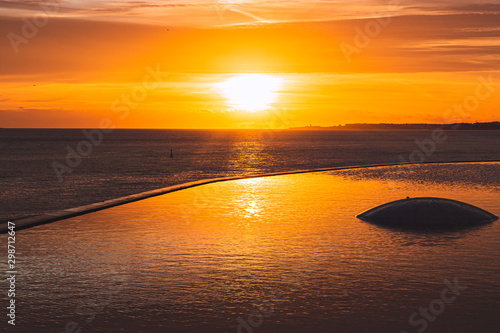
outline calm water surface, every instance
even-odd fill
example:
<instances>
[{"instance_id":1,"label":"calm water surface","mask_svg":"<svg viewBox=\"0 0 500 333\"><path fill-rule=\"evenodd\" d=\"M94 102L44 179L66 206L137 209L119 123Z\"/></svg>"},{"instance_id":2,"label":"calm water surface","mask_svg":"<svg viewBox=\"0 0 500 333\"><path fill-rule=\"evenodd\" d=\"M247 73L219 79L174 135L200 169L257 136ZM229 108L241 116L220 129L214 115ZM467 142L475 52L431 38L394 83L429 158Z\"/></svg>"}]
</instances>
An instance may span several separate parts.
<instances>
[{"instance_id":1,"label":"calm water surface","mask_svg":"<svg viewBox=\"0 0 500 333\"><path fill-rule=\"evenodd\" d=\"M69 149L76 149L79 142L86 139L81 130L73 129L1 129L0 137L0 220L19 216L40 214L48 211L75 207L177 184L208 178L261 173L368 164L399 163L401 158L408 160L411 153L418 148L415 142L431 139L431 131L307 131L261 130L118 130L104 135L102 143L93 149L71 173L65 173L61 183L52 166L53 162L64 163ZM426 157L426 161L471 161L500 160L500 131L449 131L447 142L437 145L434 153ZM169 157L172 148L174 152L174 159Z\"/></svg>"},{"instance_id":2,"label":"calm water surface","mask_svg":"<svg viewBox=\"0 0 500 333\"><path fill-rule=\"evenodd\" d=\"M83 327L82 332L237 332L238 326L264 302L273 301L261 324L255 316L253 332L418 332L408 321L413 312L439 298L447 280L458 279L459 284L468 287L432 321L424 332L498 332L500 296L500 222L471 229L449 232L414 232L382 228L356 219L355 215L371 207L408 196L436 196L465 201L500 215L500 163L437 165L416 167L407 179L389 180L394 168L383 168L291 175L216 183L186 190L18 232L18 323L15 328L20 332L63 332L67 322L75 322Z\"/></svg>"}]
</instances>

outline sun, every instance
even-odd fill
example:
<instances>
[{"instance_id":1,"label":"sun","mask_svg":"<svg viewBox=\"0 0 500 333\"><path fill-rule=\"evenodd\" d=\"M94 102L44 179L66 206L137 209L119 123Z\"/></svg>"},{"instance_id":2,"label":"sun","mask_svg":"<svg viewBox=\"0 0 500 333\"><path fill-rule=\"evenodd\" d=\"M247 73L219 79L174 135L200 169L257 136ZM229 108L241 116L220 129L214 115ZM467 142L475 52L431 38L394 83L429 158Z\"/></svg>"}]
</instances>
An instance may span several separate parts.
<instances>
[{"instance_id":1,"label":"sun","mask_svg":"<svg viewBox=\"0 0 500 333\"><path fill-rule=\"evenodd\" d=\"M283 79L272 75L262 74L243 74L228 79L213 85L217 88L228 101L228 103L234 110L240 110L252 113L269 109L273 103L275 103L279 94L278 93L282 87L283 83Z\"/></svg>"}]
</instances>

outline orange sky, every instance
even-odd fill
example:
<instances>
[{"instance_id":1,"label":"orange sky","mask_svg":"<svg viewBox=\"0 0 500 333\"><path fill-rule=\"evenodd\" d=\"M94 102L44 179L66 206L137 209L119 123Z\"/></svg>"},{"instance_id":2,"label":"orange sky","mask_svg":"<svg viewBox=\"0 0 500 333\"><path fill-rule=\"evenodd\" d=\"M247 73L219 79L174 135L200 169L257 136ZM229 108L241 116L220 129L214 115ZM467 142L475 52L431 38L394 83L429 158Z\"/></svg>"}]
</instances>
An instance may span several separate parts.
<instances>
[{"instance_id":1,"label":"orange sky","mask_svg":"<svg viewBox=\"0 0 500 333\"><path fill-rule=\"evenodd\" d=\"M357 122L405 122L492 121L499 120L500 92L500 1L409 1L233 1L229 0L155 1L53 0L43 9L38 1L0 0L0 75L0 127L98 127L102 118L110 118L118 128L219 128L274 127L283 128L312 124L325 126ZM246 78L245 73L261 73L254 85L235 87L231 78ZM251 111L249 105L271 100L265 109ZM277 79L280 86L266 88L265 83ZM231 101L227 89L237 89ZM468 110L459 113L455 105L462 105Z\"/></svg>"}]
</instances>

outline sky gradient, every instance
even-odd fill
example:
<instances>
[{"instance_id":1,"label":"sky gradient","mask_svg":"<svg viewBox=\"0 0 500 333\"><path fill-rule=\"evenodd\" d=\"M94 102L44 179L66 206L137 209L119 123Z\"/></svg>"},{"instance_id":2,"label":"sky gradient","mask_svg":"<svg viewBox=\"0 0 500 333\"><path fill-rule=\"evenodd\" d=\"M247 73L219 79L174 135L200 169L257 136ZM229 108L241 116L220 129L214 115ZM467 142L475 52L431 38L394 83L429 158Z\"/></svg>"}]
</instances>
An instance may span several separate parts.
<instances>
[{"instance_id":1,"label":"sky gradient","mask_svg":"<svg viewBox=\"0 0 500 333\"><path fill-rule=\"evenodd\" d=\"M102 118L110 118L118 128L282 128L312 124L326 126L357 122L432 123L490 121L499 120L500 93L500 1L335 1L180 1L75 1L0 1L0 127L64 127L77 128L98 127ZM235 108L220 87L246 73L264 74L281 82L268 109L255 112ZM467 112L450 112L457 104L466 106Z\"/></svg>"}]
</instances>

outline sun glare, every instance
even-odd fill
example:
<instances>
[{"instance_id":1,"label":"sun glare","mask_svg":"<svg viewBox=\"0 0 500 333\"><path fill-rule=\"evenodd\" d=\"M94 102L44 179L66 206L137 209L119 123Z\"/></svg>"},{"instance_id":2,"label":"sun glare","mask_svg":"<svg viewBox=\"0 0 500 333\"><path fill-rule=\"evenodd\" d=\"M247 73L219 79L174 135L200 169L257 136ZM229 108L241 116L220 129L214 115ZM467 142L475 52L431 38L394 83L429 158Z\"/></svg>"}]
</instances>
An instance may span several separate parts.
<instances>
[{"instance_id":1,"label":"sun glare","mask_svg":"<svg viewBox=\"0 0 500 333\"><path fill-rule=\"evenodd\" d=\"M273 103L275 103L278 96L278 92L281 88L283 84L283 79L275 76L263 74L245 74L230 78L225 81L218 83L214 85L223 95L228 101L229 106L234 109L249 112L253 112L262 111L270 108Z\"/></svg>"}]
</instances>

